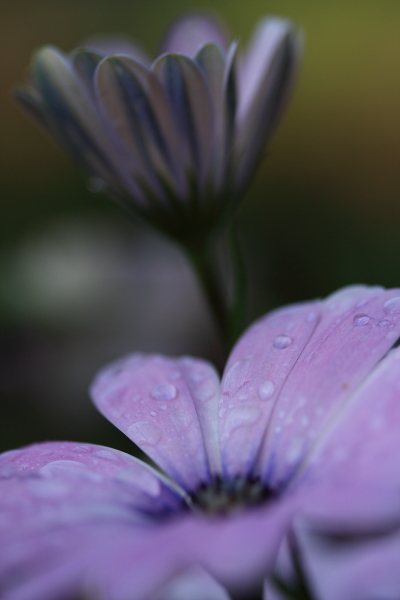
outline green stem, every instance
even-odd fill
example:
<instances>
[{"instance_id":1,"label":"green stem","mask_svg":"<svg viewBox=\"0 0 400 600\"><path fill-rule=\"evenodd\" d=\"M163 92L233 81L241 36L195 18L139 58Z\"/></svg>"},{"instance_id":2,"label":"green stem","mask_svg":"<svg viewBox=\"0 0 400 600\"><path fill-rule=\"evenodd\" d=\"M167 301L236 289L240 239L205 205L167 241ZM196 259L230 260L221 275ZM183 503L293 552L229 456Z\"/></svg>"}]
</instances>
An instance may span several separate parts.
<instances>
[{"instance_id":1,"label":"green stem","mask_svg":"<svg viewBox=\"0 0 400 600\"><path fill-rule=\"evenodd\" d=\"M202 285L217 324L223 339L224 349L229 350L230 339L231 337L230 317L226 299L221 288L221 279L217 273L215 256L212 250L212 240L190 245L186 244L185 249Z\"/></svg>"},{"instance_id":2,"label":"green stem","mask_svg":"<svg viewBox=\"0 0 400 600\"><path fill-rule=\"evenodd\" d=\"M247 289L247 281L245 265L243 258L239 239L237 222L233 222L230 232L230 241L231 257L233 273L233 300L230 315L230 344L234 344L243 331L245 323L245 316Z\"/></svg>"}]
</instances>

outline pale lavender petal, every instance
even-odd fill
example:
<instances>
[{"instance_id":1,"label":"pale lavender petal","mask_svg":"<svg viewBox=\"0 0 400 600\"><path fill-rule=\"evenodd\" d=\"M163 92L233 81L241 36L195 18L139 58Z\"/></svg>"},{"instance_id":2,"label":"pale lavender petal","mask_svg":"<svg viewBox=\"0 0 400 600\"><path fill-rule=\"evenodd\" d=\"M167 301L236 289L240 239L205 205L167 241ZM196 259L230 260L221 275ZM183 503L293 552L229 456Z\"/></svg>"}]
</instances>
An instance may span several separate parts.
<instances>
[{"instance_id":1,"label":"pale lavender petal","mask_svg":"<svg viewBox=\"0 0 400 600\"><path fill-rule=\"evenodd\" d=\"M51 442L36 445L0 455L0 536L22 526L35 530L64 525L69 526L77 522L86 522L102 520L122 520L129 523L142 522L147 514L160 517L181 511L185 495L148 465L124 453L106 447L68 442Z\"/></svg>"},{"instance_id":2,"label":"pale lavender petal","mask_svg":"<svg viewBox=\"0 0 400 600\"><path fill-rule=\"evenodd\" d=\"M261 452L258 469L265 481L275 490L285 486L293 476L320 435L324 433L324 427L353 394L400 335L400 290L385 291L380 288L353 287L343 289L325 300L322 306L323 314L309 342L294 366L282 390L268 429L266 441Z\"/></svg>"},{"instance_id":3,"label":"pale lavender petal","mask_svg":"<svg viewBox=\"0 0 400 600\"><path fill-rule=\"evenodd\" d=\"M116 600L137 600L150 597L161 585L186 568L197 565L205 569L229 590L244 591L253 585L260 583L273 564L279 544L293 514L294 506L289 502L272 504L267 508L245 512L221 520L194 515L159 528L153 533L149 532L146 538L142 539L140 548L128 531L120 530L117 535L108 537L107 553L104 557L104 564L98 569L100 588L112 589L111 597Z\"/></svg>"},{"instance_id":4,"label":"pale lavender petal","mask_svg":"<svg viewBox=\"0 0 400 600\"><path fill-rule=\"evenodd\" d=\"M104 56L126 55L139 61L146 65L150 65L151 60L146 52L138 43L134 42L129 38L122 36L106 36L98 37L97 36L88 38L81 42L80 47L94 50L101 53Z\"/></svg>"},{"instance_id":5,"label":"pale lavender petal","mask_svg":"<svg viewBox=\"0 0 400 600\"><path fill-rule=\"evenodd\" d=\"M314 496L310 501L315 515L327 519L333 514L342 521L365 524L366 521L400 518L399 504L400 490L400 350L396 349L383 359L359 388L340 409L334 421L329 424L320 440L313 449L293 485L297 485Z\"/></svg>"},{"instance_id":6,"label":"pale lavender petal","mask_svg":"<svg viewBox=\"0 0 400 600\"><path fill-rule=\"evenodd\" d=\"M187 490L194 491L202 483L210 481L211 471L218 467L218 445L216 437L217 399L218 379L214 369L204 361L192 359L172 359L155 355L131 355L101 371L92 385L91 392L95 404L104 415L149 455L154 461Z\"/></svg>"},{"instance_id":7,"label":"pale lavender petal","mask_svg":"<svg viewBox=\"0 0 400 600\"><path fill-rule=\"evenodd\" d=\"M112 57L102 61L96 71L95 90L97 99L109 128L118 139L123 147L122 151L125 157L128 172L144 190L145 194L149 192L161 203L168 203L163 189L162 181L166 182L175 195L183 193L183 173L181 167L179 173L179 145L166 95L156 76L138 61L125 57Z\"/></svg>"},{"instance_id":8,"label":"pale lavender petal","mask_svg":"<svg viewBox=\"0 0 400 600\"><path fill-rule=\"evenodd\" d=\"M161 82L167 94L175 120L175 125L179 133L181 146L181 153L190 159L187 168L196 179L197 193L202 193L210 167L212 141L213 137L213 109L209 89L201 69L195 62L185 56L168 54L160 57L153 65L153 70Z\"/></svg>"},{"instance_id":9,"label":"pale lavender petal","mask_svg":"<svg viewBox=\"0 0 400 600\"><path fill-rule=\"evenodd\" d=\"M200 46L210 42L219 45L222 50L227 49L230 41L230 37L224 25L215 15L204 13L197 13L196 12L186 14L177 19L172 24L166 33L159 50L159 54L166 53L179 53L193 58Z\"/></svg>"},{"instance_id":10,"label":"pale lavender petal","mask_svg":"<svg viewBox=\"0 0 400 600\"><path fill-rule=\"evenodd\" d=\"M161 589L155 595L151 600L230 600L230 597L225 589L206 571L199 567L194 567L183 572L176 576Z\"/></svg>"},{"instance_id":11,"label":"pale lavender petal","mask_svg":"<svg viewBox=\"0 0 400 600\"><path fill-rule=\"evenodd\" d=\"M287 307L269 314L253 325L240 339L229 358L222 381L219 415L220 419L219 426L222 461L224 473L227 477L250 472L253 466L265 434L265 430L277 400L290 373L317 326L320 312L320 303L316 301Z\"/></svg>"},{"instance_id":12,"label":"pale lavender petal","mask_svg":"<svg viewBox=\"0 0 400 600\"><path fill-rule=\"evenodd\" d=\"M307 576L318 600L364 600L368 599L385 600L397 600L400 596L400 534L398 528L385 534L374 533L371 528L370 536L361 534L359 539L335 540L338 532L333 530L330 535L324 535L324 531L316 531L309 525L296 526L296 536L306 569Z\"/></svg>"},{"instance_id":13,"label":"pale lavender petal","mask_svg":"<svg viewBox=\"0 0 400 600\"><path fill-rule=\"evenodd\" d=\"M277 18L266 18L259 24L251 41L240 69L239 88L239 100L237 116L237 135L235 143L235 152L239 167L235 179L235 184L239 190L246 186L259 159L267 138L271 133L285 105L297 71L301 53L301 39L290 21Z\"/></svg>"}]
</instances>

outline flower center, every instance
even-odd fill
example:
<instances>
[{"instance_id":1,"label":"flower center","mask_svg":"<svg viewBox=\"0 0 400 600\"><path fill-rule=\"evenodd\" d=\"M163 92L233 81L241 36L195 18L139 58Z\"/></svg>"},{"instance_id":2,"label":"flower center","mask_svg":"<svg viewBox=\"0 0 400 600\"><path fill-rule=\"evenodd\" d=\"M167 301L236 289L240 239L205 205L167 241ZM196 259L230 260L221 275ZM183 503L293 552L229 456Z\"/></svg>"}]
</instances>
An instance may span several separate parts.
<instances>
[{"instance_id":1,"label":"flower center","mask_svg":"<svg viewBox=\"0 0 400 600\"><path fill-rule=\"evenodd\" d=\"M246 507L259 505L276 496L276 494L270 489L257 477L251 477L237 476L227 481L219 477L215 477L211 484L202 484L191 496L194 508L209 514L221 514L236 511Z\"/></svg>"}]
</instances>

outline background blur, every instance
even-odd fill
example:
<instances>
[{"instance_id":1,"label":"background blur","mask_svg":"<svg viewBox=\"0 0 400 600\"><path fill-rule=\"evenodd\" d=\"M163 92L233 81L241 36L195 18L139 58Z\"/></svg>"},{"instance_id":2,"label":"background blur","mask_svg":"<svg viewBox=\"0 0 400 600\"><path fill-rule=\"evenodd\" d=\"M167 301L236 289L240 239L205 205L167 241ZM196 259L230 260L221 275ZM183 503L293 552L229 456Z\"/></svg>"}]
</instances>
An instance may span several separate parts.
<instances>
[{"instance_id":1,"label":"background blur","mask_svg":"<svg viewBox=\"0 0 400 600\"><path fill-rule=\"evenodd\" d=\"M0 450L47 439L66 439L112 445L129 452L133 445L92 408L86 391L93 374L107 362L131 350L200 355L219 360L213 329L196 283L179 251L170 243L130 221L108 199L87 190L85 176L12 101L11 89L22 80L34 49L49 42L68 52L84 38L97 33L126 33L154 53L165 26L183 9L200 8L216 10L227 22L233 34L246 41L259 16L270 13L290 17L303 26L306 36L306 54L299 84L289 111L273 140L251 190L241 208L241 234L250 276L249 322L276 305L328 294L338 287L359 282L389 286L400 285L400 2L396 0L198 0L0 0L0 113L1 117L0 322Z\"/></svg>"}]
</instances>

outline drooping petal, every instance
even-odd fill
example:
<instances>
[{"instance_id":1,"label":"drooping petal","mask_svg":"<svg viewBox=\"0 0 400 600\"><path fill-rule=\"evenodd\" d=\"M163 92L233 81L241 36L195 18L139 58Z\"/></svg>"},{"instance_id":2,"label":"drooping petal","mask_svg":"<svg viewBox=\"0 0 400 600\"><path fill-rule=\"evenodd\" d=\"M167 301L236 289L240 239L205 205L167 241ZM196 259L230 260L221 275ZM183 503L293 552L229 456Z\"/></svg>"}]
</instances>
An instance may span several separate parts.
<instances>
[{"instance_id":1,"label":"drooping petal","mask_svg":"<svg viewBox=\"0 0 400 600\"><path fill-rule=\"evenodd\" d=\"M161 56L154 64L152 69L161 82L167 94L175 120L175 126L180 135L181 153L189 158L189 163L187 167L190 176L195 178L196 191L200 195L205 183L205 179L210 167L212 140L213 111L209 89L202 72L195 62L185 56L177 54L169 54Z\"/></svg>"},{"instance_id":2,"label":"drooping petal","mask_svg":"<svg viewBox=\"0 0 400 600\"><path fill-rule=\"evenodd\" d=\"M91 392L95 404L103 414L151 457L154 461L187 490L194 491L202 483L210 481L211 474L219 470L219 461L217 431L217 418L219 381L215 370L206 362L193 359L171 359L155 355L131 355L100 372L92 385Z\"/></svg>"},{"instance_id":3,"label":"drooping petal","mask_svg":"<svg viewBox=\"0 0 400 600\"><path fill-rule=\"evenodd\" d=\"M282 388L314 331L319 319L320 303L317 301L288 307L272 312L253 325L240 339L229 358L222 381L219 415L219 430L223 469L225 476L230 477L240 474L248 474L253 467L263 439L266 427Z\"/></svg>"},{"instance_id":4,"label":"drooping petal","mask_svg":"<svg viewBox=\"0 0 400 600\"><path fill-rule=\"evenodd\" d=\"M174 21L167 31L160 46L159 54L168 53L178 53L183 54L189 57L193 57L201 46L208 43L219 45L222 50L226 50L229 45L230 37L224 25L215 15L204 13L200 13L193 12L184 15Z\"/></svg>"},{"instance_id":5,"label":"drooping petal","mask_svg":"<svg viewBox=\"0 0 400 600\"><path fill-rule=\"evenodd\" d=\"M322 316L313 334L289 375L276 404L259 461L258 469L264 480L276 490L287 484L298 468L330 420L364 381L371 371L400 335L400 293L397 289L386 291L380 288L365 288L361 287L346 288L327 298L322 305Z\"/></svg>"},{"instance_id":6,"label":"drooping petal","mask_svg":"<svg viewBox=\"0 0 400 600\"><path fill-rule=\"evenodd\" d=\"M238 190L242 190L247 184L259 159L267 138L271 133L286 103L288 95L293 86L293 81L297 73L301 50L301 39L290 21L277 18L266 18L259 24L252 39L240 70L239 87L239 102L237 116L237 129L235 145L235 151L238 168L235 180L235 184Z\"/></svg>"}]
</instances>

